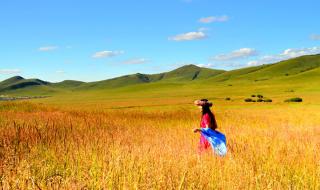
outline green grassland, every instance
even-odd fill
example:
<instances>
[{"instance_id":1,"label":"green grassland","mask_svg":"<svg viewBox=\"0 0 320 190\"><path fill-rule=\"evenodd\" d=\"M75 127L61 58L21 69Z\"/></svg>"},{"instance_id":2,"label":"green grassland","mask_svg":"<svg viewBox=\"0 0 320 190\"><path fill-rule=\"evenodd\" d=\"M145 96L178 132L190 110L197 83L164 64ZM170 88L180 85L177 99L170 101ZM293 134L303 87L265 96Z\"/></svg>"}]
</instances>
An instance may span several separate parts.
<instances>
[{"instance_id":1,"label":"green grassland","mask_svg":"<svg viewBox=\"0 0 320 190\"><path fill-rule=\"evenodd\" d=\"M102 102L115 102L123 100L132 101L133 106L140 104L139 100L154 102L159 104L172 101L176 101L185 103L196 98L205 97L219 101L225 101L225 97L230 97L232 101L243 102L244 98L249 97L253 94L261 94L274 100L273 104L283 102L284 99L292 97L300 97L304 98L304 102L317 104L320 90L320 55L310 55L288 60L273 64L268 64L229 71L217 70L198 67L194 65L187 65L169 72L149 75L140 73L123 76L107 80L87 83L79 81L74 81L70 80L57 83L46 82L38 79L25 79L21 77L14 77L0 83L0 94L12 96L30 96L47 95L51 98L31 101L63 104L68 103L78 103L85 102L89 103Z\"/></svg>"}]
</instances>

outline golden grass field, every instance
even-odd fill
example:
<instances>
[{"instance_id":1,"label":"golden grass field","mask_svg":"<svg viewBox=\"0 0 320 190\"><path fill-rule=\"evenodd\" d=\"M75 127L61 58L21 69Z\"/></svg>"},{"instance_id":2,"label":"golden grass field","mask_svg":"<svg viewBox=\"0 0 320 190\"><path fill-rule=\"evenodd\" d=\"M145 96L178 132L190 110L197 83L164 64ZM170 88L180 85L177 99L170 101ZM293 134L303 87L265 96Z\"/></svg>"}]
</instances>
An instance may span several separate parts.
<instances>
[{"instance_id":1,"label":"golden grass field","mask_svg":"<svg viewBox=\"0 0 320 190\"><path fill-rule=\"evenodd\" d=\"M104 105L95 105L79 107L22 102L14 103L0 103L0 186L4 189L316 189L320 189L320 106L305 104L277 104L257 103L238 105L238 103L224 103L220 101L212 108L216 115L220 131L226 134L229 152L225 158L214 157L211 151L201 156L197 155L197 147L199 139L199 134L194 134L191 130L199 125L200 114L197 108L190 105L177 104L177 106L160 108L129 107L121 109L111 109Z\"/></svg>"}]
</instances>

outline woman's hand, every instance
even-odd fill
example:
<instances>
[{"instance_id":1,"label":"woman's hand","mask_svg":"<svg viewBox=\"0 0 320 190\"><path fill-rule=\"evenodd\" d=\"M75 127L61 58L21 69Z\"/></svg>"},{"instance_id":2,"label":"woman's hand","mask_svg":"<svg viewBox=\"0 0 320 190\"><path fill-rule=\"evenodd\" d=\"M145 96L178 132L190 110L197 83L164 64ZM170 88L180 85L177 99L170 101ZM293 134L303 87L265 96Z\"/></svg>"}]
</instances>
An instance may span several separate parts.
<instances>
[{"instance_id":1,"label":"woman's hand","mask_svg":"<svg viewBox=\"0 0 320 190\"><path fill-rule=\"evenodd\" d=\"M196 133L202 131L198 128L196 128L192 130L194 131L192 132Z\"/></svg>"}]
</instances>

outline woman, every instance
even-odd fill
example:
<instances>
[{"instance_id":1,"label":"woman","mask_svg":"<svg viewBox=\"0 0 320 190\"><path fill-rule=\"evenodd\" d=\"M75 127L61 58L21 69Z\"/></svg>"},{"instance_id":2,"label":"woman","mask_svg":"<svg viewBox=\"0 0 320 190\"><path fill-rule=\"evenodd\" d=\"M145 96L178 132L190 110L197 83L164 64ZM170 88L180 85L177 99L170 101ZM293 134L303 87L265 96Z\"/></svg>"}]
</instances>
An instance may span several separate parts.
<instances>
[{"instance_id":1,"label":"woman","mask_svg":"<svg viewBox=\"0 0 320 190\"><path fill-rule=\"evenodd\" d=\"M213 130L215 130L217 129L217 125L216 120L214 115L211 111L210 108L212 105L213 104L206 99L200 99L202 100L197 100L193 103L199 107L202 113L202 116L200 124L200 129L198 128L194 129L194 133L201 132L201 128L209 128ZM209 148L210 146L210 144L203 134L201 133L200 141L199 146L199 151L200 153Z\"/></svg>"}]
</instances>

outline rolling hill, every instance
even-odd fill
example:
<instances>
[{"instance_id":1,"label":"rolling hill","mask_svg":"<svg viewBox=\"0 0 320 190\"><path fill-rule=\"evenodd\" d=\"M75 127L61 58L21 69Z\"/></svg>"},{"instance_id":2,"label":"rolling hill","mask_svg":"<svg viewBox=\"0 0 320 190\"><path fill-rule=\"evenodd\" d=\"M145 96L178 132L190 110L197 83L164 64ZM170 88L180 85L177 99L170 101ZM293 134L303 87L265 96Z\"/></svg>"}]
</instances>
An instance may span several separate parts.
<instances>
[{"instance_id":1,"label":"rolling hill","mask_svg":"<svg viewBox=\"0 0 320 190\"><path fill-rule=\"evenodd\" d=\"M57 83L50 83L49 86L57 88L71 88L69 89L75 88L85 83L85 82L73 80L67 80Z\"/></svg>"},{"instance_id":2,"label":"rolling hill","mask_svg":"<svg viewBox=\"0 0 320 190\"><path fill-rule=\"evenodd\" d=\"M249 85L254 86L258 81L260 85L271 86L276 85L280 86L285 84L287 86L301 84L299 85L320 83L320 55L308 55L276 63L244 68L228 71L204 68L193 65L186 65L171 71L157 74L144 74L138 73L114 78L106 80L86 83L80 81L68 80L57 83L52 83L36 79L25 79L19 76L13 77L0 82L0 94L17 94L48 95L58 93L75 92L116 90L114 89L133 91L141 89L145 90L168 89L176 90L178 86L181 88L190 86L195 87L200 87L209 84L211 87L216 86L227 86L227 84L241 84L237 86Z\"/></svg>"},{"instance_id":3,"label":"rolling hill","mask_svg":"<svg viewBox=\"0 0 320 190\"><path fill-rule=\"evenodd\" d=\"M252 67L245 68L229 71L215 77L211 77L212 81L240 80L251 80L258 81L291 76L296 76L298 77L301 73L316 69L320 67L320 55L307 55L309 56L304 56L292 59L287 60L272 64L268 64Z\"/></svg>"},{"instance_id":4,"label":"rolling hill","mask_svg":"<svg viewBox=\"0 0 320 190\"><path fill-rule=\"evenodd\" d=\"M23 88L26 88L34 86L43 86L51 84L48 82L37 79L23 79L25 78L18 76L14 76L16 77L13 77L1 82L0 85L0 91L4 91L15 90Z\"/></svg>"},{"instance_id":5,"label":"rolling hill","mask_svg":"<svg viewBox=\"0 0 320 190\"><path fill-rule=\"evenodd\" d=\"M40 79L25 79L20 76L16 76L8 79L4 81L0 82L0 92L5 92L24 89L25 90L32 88L35 90L37 85L40 90L48 90L52 91L65 90L92 90L113 88L117 88L126 86L146 83L159 82L186 82L196 80L205 79L222 73L226 71L198 67L194 65L186 65L172 71L156 74L144 74L138 73L130 75L127 75L106 80L86 83L84 82L72 80L67 80L57 83L51 83L39 80ZM43 86L48 87L44 89Z\"/></svg>"},{"instance_id":6,"label":"rolling hill","mask_svg":"<svg viewBox=\"0 0 320 190\"><path fill-rule=\"evenodd\" d=\"M127 75L115 78L102 81L94 82L87 83L80 86L79 85L79 89L94 89L109 88L113 88L124 87L124 86L140 84L156 82L188 82L196 80L209 78L220 74L226 72L222 70L217 70L199 67L194 65L186 65L171 71L157 74L143 74L139 73L131 75Z\"/></svg>"}]
</instances>

